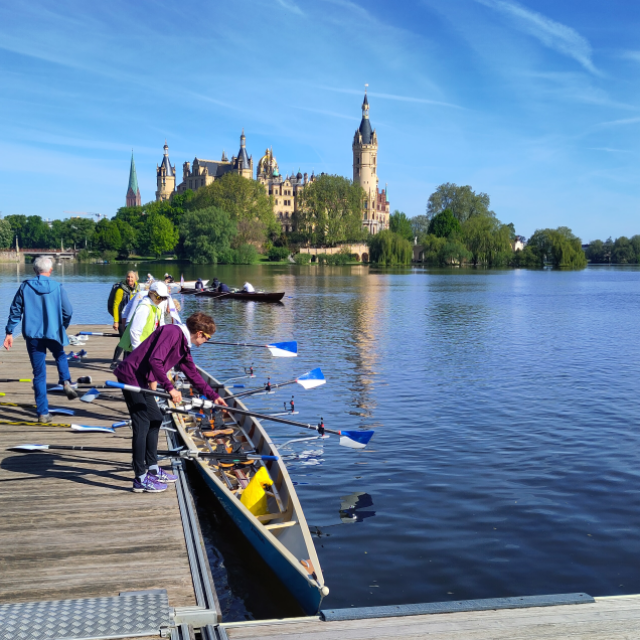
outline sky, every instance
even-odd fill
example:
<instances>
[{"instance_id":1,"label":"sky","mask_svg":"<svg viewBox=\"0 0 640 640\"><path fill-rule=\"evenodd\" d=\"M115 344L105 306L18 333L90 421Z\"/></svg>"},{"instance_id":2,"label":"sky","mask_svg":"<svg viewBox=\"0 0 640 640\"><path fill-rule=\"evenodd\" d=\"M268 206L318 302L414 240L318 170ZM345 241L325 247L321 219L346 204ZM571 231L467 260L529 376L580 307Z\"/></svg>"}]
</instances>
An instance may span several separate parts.
<instances>
[{"instance_id":1,"label":"sky","mask_svg":"<svg viewBox=\"0 0 640 640\"><path fill-rule=\"evenodd\" d=\"M374 0L236 0L227 3L197 0L187 4L143 0L96 3L62 0L43 2L0 3L0 213L62 218L81 211L113 215L125 202L132 149L143 202L155 199L156 173L165 138L180 181L183 162L199 157L213 160L237 154L243 127L255 168L265 149L272 146L282 172L324 172L352 177L352 139L360 120L365 82L369 86L370 116L379 139L378 168L381 188L387 183L391 207L412 216L424 214L428 197L440 183L451 182L488 194L497 217L528 238L537 228L568 226L585 241L640 233L640 4L621 0L526 0L407 0L397 3Z\"/></svg>"}]
</instances>

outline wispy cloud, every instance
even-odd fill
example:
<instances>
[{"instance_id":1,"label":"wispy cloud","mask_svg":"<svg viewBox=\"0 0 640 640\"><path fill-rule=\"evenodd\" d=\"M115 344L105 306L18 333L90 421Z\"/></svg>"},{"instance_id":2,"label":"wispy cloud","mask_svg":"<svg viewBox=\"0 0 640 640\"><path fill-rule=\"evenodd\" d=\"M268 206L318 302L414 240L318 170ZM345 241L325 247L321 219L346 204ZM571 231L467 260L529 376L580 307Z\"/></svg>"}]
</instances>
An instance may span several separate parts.
<instances>
[{"instance_id":1,"label":"wispy cloud","mask_svg":"<svg viewBox=\"0 0 640 640\"><path fill-rule=\"evenodd\" d=\"M303 11L294 3L289 1L281 0L276 0L277 4L278 4L286 10L299 15L304 15Z\"/></svg>"},{"instance_id":2,"label":"wispy cloud","mask_svg":"<svg viewBox=\"0 0 640 640\"><path fill-rule=\"evenodd\" d=\"M430 99L399 95L384 93L380 93L368 91L368 95L372 97L391 100L414 103L427 104L437 106L443 106L458 109L466 109L464 107L450 103ZM327 86L319 86L319 88L329 91L354 95L364 95L364 88L361 90L345 89Z\"/></svg>"},{"instance_id":3,"label":"wispy cloud","mask_svg":"<svg viewBox=\"0 0 640 640\"><path fill-rule=\"evenodd\" d=\"M601 75L592 62L592 49L589 41L572 28L555 21L540 13L532 11L517 3L504 0L475 0L479 3L495 10L512 19L521 30L535 37L546 46L572 58L593 74Z\"/></svg>"},{"instance_id":4,"label":"wispy cloud","mask_svg":"<svg viewBox=\"0 0 640 640\"><path fill-rule=\"evenodd\" d=\"M628 51L624 51L621 56L623 58L634 61L640 63L640 51L634 51L630 50Z\"/></svg>"},{"instance_id":5,"label":"wispy cloud","mask_svg":"<svg viewBox=\"0 0 640 640\"><path fill-rule=\"evenodd\" d=\"M598 124L597 126L604 127L611 127L628 125L640 123L640 117L633 117L631 118L621 119L603 122Z\"/></svg>"},{"instance_id":6,"label":"wispy cloud","mask_svg":"<svg viewBox=\"0 0 640 640\"><path fill-rule=\"evenodd\" d=\"M590 150L606 152L610 153L614 153L631 154L635 155L634 151L629 150L612 148L606 147L589 147L586 149Z\"/></svg>"},{"instance_id":7,"label":"wispy cloud","mask_svg":"<svg viewBox=\"0 0 640 640\"><path fill-rule=\"evenodd\" d=\"M348 120L353 122L357 122L359 118L357 118L352 115L347 115L331 111L324 110L305 107L294 105L290 106L295 109L318 114L336 118Z\"/></svg>"}]
</instances>

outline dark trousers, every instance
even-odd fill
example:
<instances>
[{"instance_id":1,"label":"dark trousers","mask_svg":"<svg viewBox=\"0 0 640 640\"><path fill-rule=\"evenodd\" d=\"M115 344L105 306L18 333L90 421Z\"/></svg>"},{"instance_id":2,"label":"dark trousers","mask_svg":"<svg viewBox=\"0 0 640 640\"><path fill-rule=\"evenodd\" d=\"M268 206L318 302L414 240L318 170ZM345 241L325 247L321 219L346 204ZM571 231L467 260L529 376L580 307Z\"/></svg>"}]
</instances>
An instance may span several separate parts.
<instances>
[{"instance_id":1,"label":"dark trousers","mask_svg":"<svg viewBox=\"0 0 640 640\"><path fill-rule=\"evenodd\" d=\"M120 337L122 337L126 328L126 321L121 318L119 323L118 332ZM116 346L113 357L112 361L114 362L118 361L119 358L123 351L122 347Z\"/></svg>"},{"instance_id":2,"label":"dark trousers","mask_svg":"<svg viewBox=\"0 0 640 640\"><path fill-rule=\"evenodd\" d=\"M48 404L46 382L46 351L49 350L55 359L59 377L60 384L70 380L70 375L68 361L64 351L64 346L55 340L44 338L31 338L25 337L28 354L31 362L33 373L33 385L38 415L44 415L48 414Z\"/></svg>"},{"instance_id":3,"label":"dark trousers","mask_svg":"<svg viewBox=\"0 0 640 640\"><path fill-rule=\"evenodd\" d=\"M149 467L157 464L157 451L159 432L162 423L163 417L154 397L147 394L132 392L124 390L123 394L131 417L133 436L132 441L133 467L136 478L144 475Z\"/></svg>"}]
</instances>

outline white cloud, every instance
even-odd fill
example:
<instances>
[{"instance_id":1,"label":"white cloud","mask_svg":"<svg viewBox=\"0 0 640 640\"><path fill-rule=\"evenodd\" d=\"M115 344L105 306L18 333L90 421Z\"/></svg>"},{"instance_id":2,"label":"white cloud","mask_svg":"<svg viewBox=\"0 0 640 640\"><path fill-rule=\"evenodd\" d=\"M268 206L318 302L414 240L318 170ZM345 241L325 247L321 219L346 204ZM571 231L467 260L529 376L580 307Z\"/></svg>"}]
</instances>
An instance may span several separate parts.
<instances>
[{"instance_id":1,"label":"white cloud","mask_svg":"<svg viewBox=\"0 0 640 640\"><path fill-rule=\"evenodd\" d=\"M589 41L572 28L551 19L537 12L532 11L517 3L504 0L476 0L477 2L493 9L505 15L514 20L520 29L533 36L546 46L574 59L590 72L599 75L598 71L592 61L592 49Z\"/></svg>"},{"instance_id":2,"label":"white cloud","mask_svg":"<svg viewBox=\"0 0 640 640\"><path fill-rule=\"evenodd\" d=\"M640 51L626 51L622 53L622 57L626 59L631 60L636 62L640 62Z\"/></svg>"},{"instance_id":3,"label":"white cloud","mask_svg":"<svg viewBox=\"0 0 640 640\"><path fill-rule=\"evenodd\" d=\"M302 11L295 3L282 0L275 0L279 5L285 9L293 13L300 15L305 15Z\"/></svg>"},{"instance_id":4,"label":"white cloud","mask_svg":"<svg viewBox=\"0 0 640 640\"><path fill-rule=\"evenodd\" d=\"M466 109L463 107L450 103L423 98L383 93L379 93L368 91L370 97L386 99L407 102L433 105L438 106L442 106L459 109ZM364 95L364 87L362 90L344 89L326 86L319 86L320 89L341 93L356 95Z\"/></svg>"}]
</instances>

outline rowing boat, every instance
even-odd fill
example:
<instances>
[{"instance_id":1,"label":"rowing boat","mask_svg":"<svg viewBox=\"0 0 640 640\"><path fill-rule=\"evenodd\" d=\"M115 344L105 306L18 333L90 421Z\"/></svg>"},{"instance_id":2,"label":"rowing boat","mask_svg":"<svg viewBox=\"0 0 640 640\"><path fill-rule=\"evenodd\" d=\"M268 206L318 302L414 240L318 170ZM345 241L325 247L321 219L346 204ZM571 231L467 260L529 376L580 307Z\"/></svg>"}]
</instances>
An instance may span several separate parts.
<instances>
[{"instance_id":1,"label":"rowing boat","mask_svg":"<svg viewBox=\"0 0 640 640\"><path fill-rule=\"evenodd\" d=\"M233 429L233 433L215 436L192 417L173 414L176 427L188 450L206 452L223 445L242 451L274 456L278 456L278 460L232 464L225 468L220 461L198 458L193 461L209 488L247 539L294 597L308 616L318 613L323 597L328 594L312 538L300 503L285 464L260 421L249 416L228 416L223 425L211 426L213 430ZM253 476L264 465L273 483L267 493L268 514L255 516L239 499ZM229 398L230 392L225 387L222 394L231 406L246 409L239 399ZM220 383L208 373L198 367L200 373L211 387L220 388Z\"/></svg>"},{"instance_id":2,"label":"rowing boat","mask_svg":"<svg viewBox=\"0 0 640 640\"><path fill-rule=\"evenodd\" d=\"M281 301L285 294L285 292L278 292L274 293L266 292L248 292L240 291L225 293L205 290L205 291L196 292L196 296L227 299L234 299L251 301L272 302L277 302Z\"/></svg>"}]
</instances>

